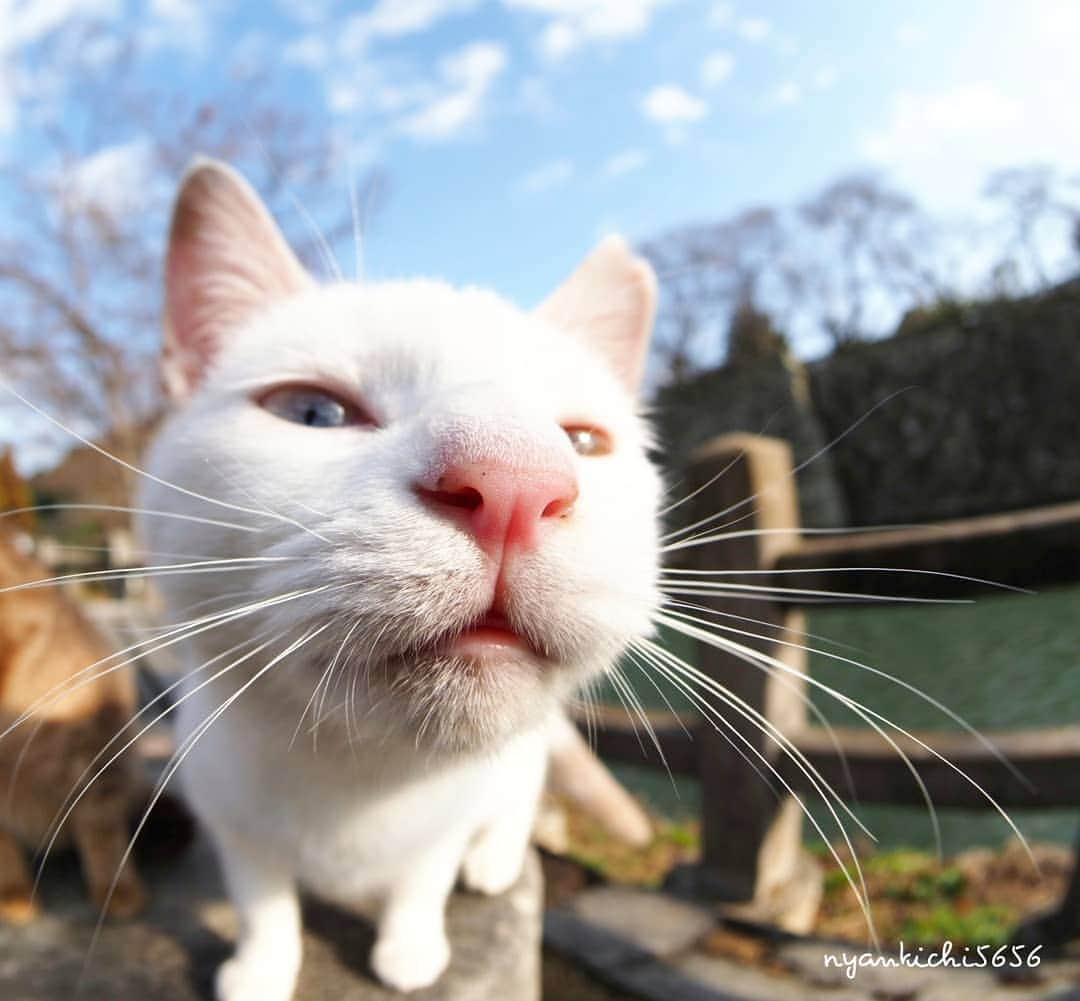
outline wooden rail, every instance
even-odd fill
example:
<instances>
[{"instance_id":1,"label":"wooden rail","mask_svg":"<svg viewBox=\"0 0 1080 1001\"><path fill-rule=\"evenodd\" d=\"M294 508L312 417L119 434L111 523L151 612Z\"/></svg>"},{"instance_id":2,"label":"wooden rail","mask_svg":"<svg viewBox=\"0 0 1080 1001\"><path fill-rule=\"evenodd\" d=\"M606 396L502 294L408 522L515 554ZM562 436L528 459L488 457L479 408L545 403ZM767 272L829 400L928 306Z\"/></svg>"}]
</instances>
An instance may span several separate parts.
<instances>
[{"instance_id":1,"label":"wooden rail","mask_svg":"<svg viewBox=\"0 0 1080 1001\"><path fill-rule=\"evenodd\" d=\"M909 528L814 537L785 553L776 562L777 573L769 581L773 586L844 591L876 596L919 597L965 597L1005 588L1039 588L1080 581L1080 501L1005 514L999 514ZM857 569L849 573L823 572L834 567L881 568L918 572L896 573Z\"/></svg>"},{"instance_id":2,"label":"wooden rail","mask_svg":"<svg viewBox=\"0 0 1080 1001\"><path fill-rule=\"evenodd\" d=\"M1006 809L1027 808L1074 807L1080 804L1080 726L984 734L987 744L968 733L942 732L918 733L919 742L893 734L896 744L912 762L936 806L976 809L988 809L987 797L974 786L975 782ZM849 775L855 796L860 802L923 805L926 800L900 754L873 732L863 728L834 728L833 735L844 756L842 761L828 733L821 728L809 728L794 737L794 743L826 780L844 794ZM810 783L786 755L779 766L782 774L800 791L811 791ZM1009 764L994 756L987 743L993 746Z\"/></svg>"},{"instance_id":3,"label":"wooden rail","mask_svg":"<svg viewBox=\"0 0 1080 1001\"><path fill-rule=\"evenodd\" d=\"M743 658L698 642L696 667L762 713L796 751L795 755L745 721L730 714L734 742L694 714L649 713L669 770L701 779L703 856L696 878L698 887L715 899L756 901L769 919L799 930L820 887L792 885L807 878L807 866L800 865L801 819L790 791L816 796L797 754L842 795L867 803L922 804L924 794L911 772L914 767L936 807L991 808L981 788L1007 809L1080 806L1080 726L1035 729L977 736L957 731L925 733L895 740L908 761L871 729L810 727L800 686L751 667ZM676 552L682 569L756 571L752 576L709 578L761 585L753 596L695 595L691 600L725 616L747 616L767 623L752 630L775 638L745 642L803 674L808 670L804 652L786 644L803 635L803 614L796 604L967 597L1080 582L1080 502L930 525L801 537L791 451L780 441L740 433L715 439L696 454L689 476L691 488L701 487L686 518L690 523L741 504L724 522L738 521L727 534L719 527L711 541ZM598 750L612 760L660 767L660 759L620 709L599 713ZM779 777L768 784L742 757L748 747L768 761ZM1080 874L1065 899L1068 907L1080 908ZM1062 926L1080 927L1080 914L1069 913ZM784 602L767 600L782 587ZM836 591L859 597L832 597Z\"/></svg>"}]
</instances>

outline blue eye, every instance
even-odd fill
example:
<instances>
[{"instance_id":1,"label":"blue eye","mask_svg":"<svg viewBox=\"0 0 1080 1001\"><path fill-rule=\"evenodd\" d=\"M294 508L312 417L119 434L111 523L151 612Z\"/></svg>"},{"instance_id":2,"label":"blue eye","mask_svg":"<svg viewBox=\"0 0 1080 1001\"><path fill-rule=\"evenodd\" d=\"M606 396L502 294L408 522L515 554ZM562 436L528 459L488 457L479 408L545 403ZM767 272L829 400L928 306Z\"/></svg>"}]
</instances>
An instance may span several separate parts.
<instances>
[{"instance_id":1,"label":"blue eye","mask_svg":"<svg viewBox=\"0 0 1080 1001\"><path fill-rule=\"evenodd\" d=\"M314 428L331 428L374 423L356 407L330 392L315 387L291 386L272 390L261 397L258 401L263 408L281 419Z\"/></svg>"}]
</instances>

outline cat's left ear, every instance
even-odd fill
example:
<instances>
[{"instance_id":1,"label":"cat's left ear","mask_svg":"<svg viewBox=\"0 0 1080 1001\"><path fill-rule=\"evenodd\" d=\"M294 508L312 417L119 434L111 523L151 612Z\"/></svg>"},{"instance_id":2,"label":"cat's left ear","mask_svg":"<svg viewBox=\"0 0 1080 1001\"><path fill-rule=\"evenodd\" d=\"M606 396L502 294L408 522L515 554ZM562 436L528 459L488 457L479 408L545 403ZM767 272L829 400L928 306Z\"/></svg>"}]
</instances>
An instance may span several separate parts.
<instances>
[{"instance_id":1,"label":"cat's left ear","mask_svg":"<svg viewBox=\"0 0 1080 1001\"><path fill-rule=\"evenodd\" d=\"M197 158L186 171L174 206L166 261L165 346L161 369L167 389L174 399L185 399L196 386L224 340L271 303L313 287L313 281L290 249L266 207L246 179L226 164L207 158Z\"/></svg>"},{"instance_id":2,"label":"cat's left ear","mask_svg":"<svg viewBox=\"0 0 1080 1001\"><path fill-rule=\"evenodd\" d=\"M609 236L601 242L571 276L537 308L536 315L544 321L579 336L606 357L625 386L634 394L639 389L656 308L657 281L651 266L643 259L634 255L621 237Z\"/></svg>"}]
</instances>

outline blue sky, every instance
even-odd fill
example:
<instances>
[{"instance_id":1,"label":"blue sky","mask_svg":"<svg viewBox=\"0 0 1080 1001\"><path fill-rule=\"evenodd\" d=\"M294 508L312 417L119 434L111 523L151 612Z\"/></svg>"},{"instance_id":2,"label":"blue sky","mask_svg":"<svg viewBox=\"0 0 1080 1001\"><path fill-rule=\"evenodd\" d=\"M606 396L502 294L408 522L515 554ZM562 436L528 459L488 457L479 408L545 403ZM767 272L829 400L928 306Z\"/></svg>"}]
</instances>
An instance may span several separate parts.
<instances>
[{"instance_id":1,"label":"blue sky","mask_svg":"<svg viewBox=\"0 0 1080 1001\"><path fill-rule=\"evenodd\" d=\"M637 240L680 223L715 218L747 205L796 201L839 172L867 165L882 168L931 207L960 212L972 204L986 170L1011 163L1048 162L1072 169L1080 158L1080 132L1068 111L1080 90L1080 5L1064 3L726 3L655 0L392 0L361 6L318 2L232 5L221 0L154 0L138 7L115 0L0 0L0 24L9 24L6 58L73 16L97 18L118 38L143 37L149 54L141 72L182 89L221 90L239 64L268 66L289 99L326 117L344 152L340 197L347 199L347 163L377 162L391 178L392 194L368 232L367 267L373 275L423 273L492 285L526 304L538 299L602 232L616 229ZM20 103L0 75L0 127L8 156L19 155Z\"/></svg>"},{"instance_id":2,"label":"blue sky","mask_svg":"<svg viewBox=\"0 0 1080 1001\"><path fill-rule=\"evenodd\" d=\"M70 124L84 112L84 94L65 86L64 61L52 46L61 28L80 18L102 26L101 55L127 41L138 44L135 82L190 94L238 93L246 67L265 72L283 101L323 124L340 154L335 169L343 205L348 202L349 176L375 164L388 175L391 192L365 233L365 271L374 276L425 274L494 287L526 306L538 301L602 234L615 230L639 241L680 224L712 220L757 204L795 204L841 172L873 166L939 214L976 212L983 178L996 167L1042 162L1080 173L1080 131L1073 114L1080 85L1080 4L1045 2L706 2L702 0L382 0L364 5L277 0L241 5L222 0L0 0L0 162L34 160L33 128L49 113ZM140 210L139 139L135 123L114 122L87 175L131 212Z\"/></svg>"},{"instance_id":3,"label":"blue sky","mask_svg":"<svg viewBox=\"0 0 1080 1001\"><path fill-rule=\"evenodd\" d=\"M987 169L1030 161L1077 167L1080 133L1068 112L1080 90L1080 6L1066 3L718 3L683 0L388 0L360 7L322 2L232 5L221 0L156 0L137 6L114 0L0 0L0 23L9 25L5 59L73 17L96 18L118 39L141 37L149 54L140 72L181 89L221 91L239 65L267 66L289 99L326 117L343 150L342 199L347 200L347 163L377 162L391 178L392 194L368 233L367 266L372 274L426 273L494 286L522 302L533 302L604 232L616 228L636 240L677 224L715 218L748 205L797 201L837 173L862 166L879 166L934 209L960 212L972 203ZM8 156L19 155L20 108L9 74L0 75L0 129Z\"/></svg>"}]
</instances>

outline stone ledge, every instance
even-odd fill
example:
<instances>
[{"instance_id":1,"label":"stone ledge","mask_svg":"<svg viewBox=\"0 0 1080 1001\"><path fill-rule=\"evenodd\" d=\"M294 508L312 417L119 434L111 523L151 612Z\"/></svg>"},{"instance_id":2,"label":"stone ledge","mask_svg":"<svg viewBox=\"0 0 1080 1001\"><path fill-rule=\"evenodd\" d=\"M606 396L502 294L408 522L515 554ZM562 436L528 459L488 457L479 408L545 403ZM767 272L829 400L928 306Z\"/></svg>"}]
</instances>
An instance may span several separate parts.
<instances>
[{"instance_id":1,"label":"stone ledge","mask_svg":"<svg viewBox=\"0 0 1080 1001\"><path fill-rule=\"evenodd\" d=\"M545 944L611 987L647 1001L904 1001L1080 1001L1080 954L1043 964L1032 982L1004 983L989 971L961 970L866 969L849 981L841 971L824 966L824 954L846 948L814 939L783 935L784 944L775 947L774 964L745 963L708 953L700 947L702 909L688 908L664 893L603 886L585 890L565 906L548 911L544 924ZM865 946L848 945L847 952L863 953ZM648 930L658 925L657 935Z\"/></svg>"},{"instance_id":2,"label":"stone ledge","mask_svg":"<svg viewBox=\"0 0 1080 1001\"><path fill-rule=\"evenodd\" d=\"M9 1001L147 1001L207 1001L215 969L230 954L236 918L224 897L210 846L200 839L180 861L142 867L154 897L145 917L135 922L106 924L84 970L97 915L84 896L75 860L61 857L49 863L42 889L44 917L24 927L0 927L0 998ZM530 856L524 875L515 887L496 899L458 892L451 900L447 918L454 957L449 970L434 987L409 995L410 1001L539 1001L542 880L537 858ZM374 982L366 962L372 941L371 926L363 919L311 900L305 902L304 963L295 1001L389 1001L403 996Z\"/></svg>"}]
</instances>

